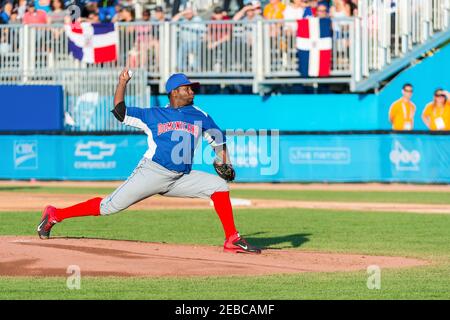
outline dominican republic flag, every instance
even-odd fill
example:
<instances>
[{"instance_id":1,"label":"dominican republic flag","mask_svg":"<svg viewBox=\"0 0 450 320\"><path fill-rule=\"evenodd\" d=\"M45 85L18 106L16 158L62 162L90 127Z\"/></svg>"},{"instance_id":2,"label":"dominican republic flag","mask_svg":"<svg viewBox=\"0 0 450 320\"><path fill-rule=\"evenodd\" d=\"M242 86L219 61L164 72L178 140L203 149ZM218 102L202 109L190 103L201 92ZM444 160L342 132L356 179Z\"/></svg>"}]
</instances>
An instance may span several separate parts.
<instances>
[{"instance_id":1,"label":"dominican republic flag","mask_svg":"<svg viewBox=\"0 0 450 320\"><path fill-rule=\"evenodd\" d=\"M77 59L87 63L101 63L115 61L117 60L118 36L117 32L113 23L81 23L76 24L65 24L65 31L68 38L68 42L69 52Z\"/></svg>"},{"instance_id":2,"label":"dominican republic flag","mask_svg":"<svg viewBox=\"0 0 450 320\"><path fill-rule=\"evenodd\" d=\"M298 20L297 39L296 38L297 55L299 62L299 71L302 77L326 77L330 76L331 65L332 39L331 18L309 18Z\"/></svg>"}]
</instances>

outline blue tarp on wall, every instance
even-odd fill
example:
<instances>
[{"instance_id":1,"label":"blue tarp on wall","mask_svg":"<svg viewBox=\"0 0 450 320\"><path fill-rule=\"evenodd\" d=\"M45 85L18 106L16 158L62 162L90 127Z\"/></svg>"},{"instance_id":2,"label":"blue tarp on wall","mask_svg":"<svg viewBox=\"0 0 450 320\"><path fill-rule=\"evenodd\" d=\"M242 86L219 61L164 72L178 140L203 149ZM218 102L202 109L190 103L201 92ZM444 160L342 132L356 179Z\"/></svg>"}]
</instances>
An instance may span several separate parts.
<instances>
[{"instance_id":1,"label":"blue tarp on wall","mask_svg":"<svg viewBox=\"0 0 450 320\"><path fill-rule=\"evenodd\" d=\"M314 95L303 94L299 95L285 95L266 97L261 97L257 95L200 95L195 97L195 105L211 115L217 124L223 129L275 129L289 131L329 131L390 129L388 124L380 124L378 107L376 95L340 94L326 94ZM151 105L165 106L167 102L167 96L154 96Z\"/></svg>"},{"instance_id":2,"label":"blue tarp on wall","mask_svg":"<svg viewBox=\"0 0 450 320\"><path fill-rule=\"evenodd\" d=\"M24 86L18 85L0 85L0 110L1 114L0 121L0 131L57 131L63 129L63 91L62 86L51 86L29 85Z\"/></svg>"},{"instance_id":3,"label":"blue tarp on wall","mask_svg":"<svg viewBox=\"0 0 450 320\"><path fill-rule=\"evenodd\" d=\"M395 181L433 183L450 183L450 141L449 136L404 134L400 135L359 135L315 135L279 136L279 140L260 136L228 136L228 144L237 175L237 181L291 181L350 182L377 181L388 182ZM59 136L31 135L29 136L0 136L0 178L9 179L31 179L111 180L124 179L132 172L147 148L146 135L100 136ZM213 173L211 149L205 142L196 151L194 168Z\"/></svg>"}]
</instances>

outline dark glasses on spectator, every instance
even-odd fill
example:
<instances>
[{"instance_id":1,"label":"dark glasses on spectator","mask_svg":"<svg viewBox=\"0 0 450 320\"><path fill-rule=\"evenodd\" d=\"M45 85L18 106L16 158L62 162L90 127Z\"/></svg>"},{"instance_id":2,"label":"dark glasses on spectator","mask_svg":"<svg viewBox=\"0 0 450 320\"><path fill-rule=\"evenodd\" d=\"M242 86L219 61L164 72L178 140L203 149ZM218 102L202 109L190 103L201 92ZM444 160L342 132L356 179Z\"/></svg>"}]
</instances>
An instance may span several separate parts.
<instances>
[{"instance_id":1,"label":"dark glasses on spectator","mask_svg":"<svg viewBox=\"0 0 450 320\"><path fill-rule=\"evenodd\" d=\"M405 92L412 93L413 91L414 90L408 89L404 89Z\"/></svg>"},{"instance_id":2,"label":"dark glasses on spectator","mask_svg":"<svg viewBox=\"0 0 450 320\"><path fill-rule=\"evenodd\" d=\"M441 97L446 98L446 95L444 94L436 94L435 97Z\"/></svg>"}]
</instances>

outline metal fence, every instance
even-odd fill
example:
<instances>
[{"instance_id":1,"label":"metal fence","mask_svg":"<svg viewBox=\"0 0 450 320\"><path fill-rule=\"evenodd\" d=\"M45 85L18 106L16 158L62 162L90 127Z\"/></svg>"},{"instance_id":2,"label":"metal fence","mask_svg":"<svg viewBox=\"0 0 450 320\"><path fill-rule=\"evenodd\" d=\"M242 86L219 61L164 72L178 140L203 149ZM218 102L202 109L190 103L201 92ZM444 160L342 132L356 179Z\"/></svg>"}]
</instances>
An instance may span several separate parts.
<instances>
[{"instance_id":1,"label":"metal fence","mask_svg":"<svg viewBox=\"0 0 450 320\"><path fill-rule=\"evenodd\" d=\"M398 0L394 2L387 0L359 0L359 15L355 28L356 33L353 44L355 52L355 67L352 75L354 84L368 78L374 73L384 69L395 61L404 58L415 49L431 41L438 34L445 33L448 37L450 22L450 0Z\"/></svg>"},{"instance_id":2,"label":"metal fence","mask_svg":"<svg viewBox=\"0 0 450 320\"><path fill-rule=\"evenodd\" d=\"M164 82L172 72L182 72L194 78L201 78L204 83L256 84L268 79L283 82L285 77L299 78L295 34L289 27L296 24L296 21L267 21L262 20L253 22L233 21L215 21L164 23L118 23L117 28L119 36L118 61L113 63L105 63L99 66L105 69L114 69L124 66L134 69L145 70L153 83L159 83L162 93ZM58 70L73 69L87 70L91 67L72 58L68 51L68 44L63 25L52 25L10 26L0 26L1 37L0 46L0 82L14 83L18 81L22 83L31 83L44 80L52 81ZM351 71L351 54L350 49L353 19L337 19L332 22L336 29L342 31L335 34L333 40L333 76L346 76L346 81L350 81ZM279 32L273 37L267 36L275 26ZM323 81L334 82L333 77ZM51 70L55 71L52 76Z\"/></svg>"},{"instance_id":3,"label":"metal fence","mask_svg":"<svg viewBox=\"0 0 450 320\"><path fill-rule=\"evenodd\" d=\"M354 89L356 84L370 78L374 73L384 70L396 60L405 58L416 48L431 41L436 35L449 32L450 0L359 0L358 18L333 18L332 64L331 77L306 79L299 77L296 53L296 21L272 20L244 21L221 21L148 23L140 22L117 24L119 39L119 60L114 63L106 63L96 67L115 69L125 66L147 72L149 83L159 84L160 92L164 92L164 83L171 73L184 72L189 76L206 84L250 84L257 93L263 84L313 83L349 83ZM0 25L0 83L33 83L41 81L54 81L60 70L70 69L91 70L91 67L72 58L68 52L67 40L62 25Z\"/></svg>"},{"instance_id":4,"label":"metal fence","mask_svg":"<svg viewBox=\"0 0 450 320\"><path fill-rule=\"evenodd\" d=\"M264 41L264 73L265 77L274 77L278 76L283 77L289 76L298 77L299 75L297 70L298 64L296 44L297 22L288 20L273 20L271 21L266 21L263 26L263 34L267 35ZM332 43L331 76L351 76L351 42L353 38L353 33L354 19L350 18L333 19L332 30Z\"/></svg>"},{"instance_id":5,"label":"metal fence","mask_svg":"<svg viewBox=\"0 0 450 320\"><path fill-rule=\"evenodd\" d=\"M125 126L115 119L111 112L114 106L113 99L113 95L116 87L120 69L91 68L86 70L74 69L68 69L64 70L58 74L54 81L55 83L63 85L64 89L65 126L67 131L135 131L136 129ZM150 107L150 92L146 83L147 77L147 71L138 69L133 74L133 81L130 81L126 91L125 101L128 106L141 107L141 108Z\"/></svg>"}]
</instances>

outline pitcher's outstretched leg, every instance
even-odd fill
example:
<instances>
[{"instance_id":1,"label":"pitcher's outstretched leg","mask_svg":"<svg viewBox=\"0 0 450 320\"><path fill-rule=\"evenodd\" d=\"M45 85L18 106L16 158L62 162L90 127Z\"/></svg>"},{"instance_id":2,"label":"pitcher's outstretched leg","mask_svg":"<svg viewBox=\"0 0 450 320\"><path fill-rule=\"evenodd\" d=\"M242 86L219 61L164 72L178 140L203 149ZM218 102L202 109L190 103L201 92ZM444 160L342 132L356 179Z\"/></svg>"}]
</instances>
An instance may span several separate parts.
<instances>
[{"instance_id":1,"label":"pitcher's outstretched leg","mask_svg":"<svg viewBox=\"0 0 450 320\"><path fill-rule=\"evenodd\" d=\"M54 225L66 219L75 217L88 216L96 216L100 215L100 205L102 198L97 197L70 207L61 209L58 209L50 205L46 206L43 212L41 220L37 228L37 233L41 239L49 239L51 230Z\"/></svg>"}]
</instances>

